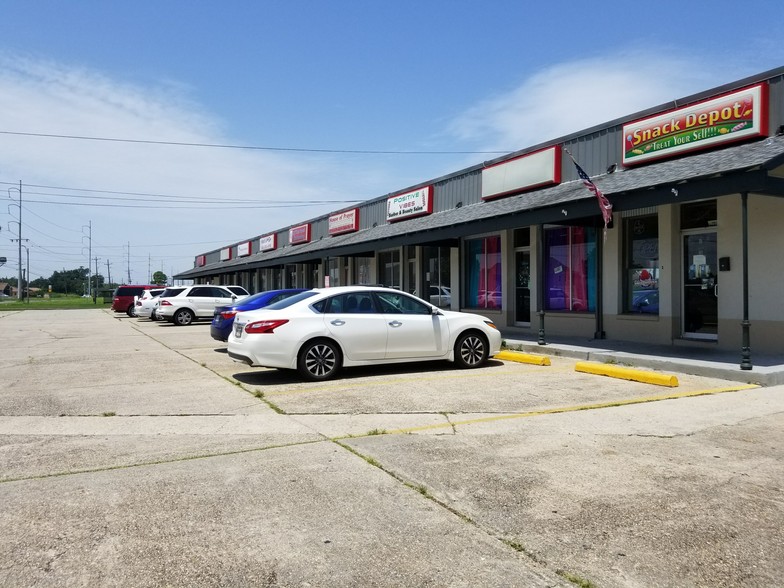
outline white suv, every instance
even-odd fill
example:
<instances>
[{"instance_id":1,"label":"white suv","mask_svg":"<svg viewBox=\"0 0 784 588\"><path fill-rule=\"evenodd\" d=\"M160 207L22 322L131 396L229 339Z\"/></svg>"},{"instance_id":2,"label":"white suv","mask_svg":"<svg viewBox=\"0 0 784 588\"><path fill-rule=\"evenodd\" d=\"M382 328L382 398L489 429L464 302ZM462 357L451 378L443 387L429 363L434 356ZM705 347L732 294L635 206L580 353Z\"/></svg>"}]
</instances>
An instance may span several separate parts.
<instances>
[{"instance_id":1,"label":"white suv","mask_svg":"<svg viewBox=\"0 0 784 588\"><path fill-rule=\"evenodd\" d=\"M181 287L167 288L158 299L158 305L156 309L157 317L178 325L188 325L197 319L212 319L215 307L232 304L236 300L248 295L247 290L241 289L244 294L237 294L234 285L231 290L224 286L216 286L206 284Z\"/></svg>"},{"instance_id":2,"label":"white suv","mask_svg":"<svg viewBox=\"0 0 784 588\"><path fill-rule=\"evenodd\" d=\"M153 315L153 311L159 295L164 292L165 288L161 288L145 290L141 295L134 298L135 302L135 316L139 318L150 318L153 320L157 320Z\"/></svg>"}]
</instances>

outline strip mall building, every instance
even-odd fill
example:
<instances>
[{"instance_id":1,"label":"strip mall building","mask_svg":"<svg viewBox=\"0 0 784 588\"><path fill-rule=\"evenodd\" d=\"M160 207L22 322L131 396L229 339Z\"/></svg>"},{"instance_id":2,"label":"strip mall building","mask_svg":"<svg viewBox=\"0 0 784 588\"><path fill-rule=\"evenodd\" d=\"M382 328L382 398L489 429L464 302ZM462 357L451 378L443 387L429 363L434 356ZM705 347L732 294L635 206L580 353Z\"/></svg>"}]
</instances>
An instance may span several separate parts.
<instances>
[{"instance_id":1,"label":"strip mall building","mask_svg":"<svg viewBox=\"0 0 784 588\"><path fill-rule=\"evenodd\" d=\"M740 351L743 366L750 370L749 351L784 355L784 71L783 67L519 151L361 204L196 256L193 268L174 277L202 283L241 284L253 292L284 287L314 287L380 283L417 294L443 307L481 313L495 320L507 336L545 341L551 335L675 345L692 345ZM570 153L612 205L611 223L605 229L598 198L579 177Z\"/></svg>"}]
</instances>

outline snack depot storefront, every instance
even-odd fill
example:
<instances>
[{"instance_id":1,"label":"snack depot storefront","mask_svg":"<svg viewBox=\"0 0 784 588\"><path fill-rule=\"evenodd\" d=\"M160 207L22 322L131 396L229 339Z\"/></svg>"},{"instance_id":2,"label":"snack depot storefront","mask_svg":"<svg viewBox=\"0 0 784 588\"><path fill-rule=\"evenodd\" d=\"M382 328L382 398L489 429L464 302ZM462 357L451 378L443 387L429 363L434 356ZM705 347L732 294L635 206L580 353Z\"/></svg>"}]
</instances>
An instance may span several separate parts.
<instances>
[{"instance_id":1,"label":"snack depot storefront","mask_svg":"<svg viewBox=\"0 0 784 588\"><path fill-rule=\"evenodd\" d=\"M479 312L494 319L507 334L546 342L548 335L738 350L742 366L751 369L751 351L784 355L784 173L784 68L778 68L501 157L334 213L260 235L195 257L194 267L174 277L204 283L240 283L254 292L281 287L325 287L350 284L382 284L409 291L443 308ZM612 208L602 206L601 195Z\"/></svg>"}]
</instances>

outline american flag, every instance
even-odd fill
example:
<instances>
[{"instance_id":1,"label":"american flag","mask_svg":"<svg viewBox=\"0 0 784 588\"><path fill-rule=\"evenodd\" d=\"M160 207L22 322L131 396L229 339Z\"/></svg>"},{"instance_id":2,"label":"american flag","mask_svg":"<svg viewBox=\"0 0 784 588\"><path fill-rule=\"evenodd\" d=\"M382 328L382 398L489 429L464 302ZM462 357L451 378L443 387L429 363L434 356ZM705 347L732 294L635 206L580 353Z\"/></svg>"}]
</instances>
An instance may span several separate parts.
<instances>
[{"instance_id":1,"label":"american flag","mask_svg":"<svg viewBox=\"0 0 784 588\"><path fill-rule=\"evenodd\" d=\"M606 230L612 218L612 205L577 162L571 154L567 151L575 166L578 174L584 185L597 197L604 222L605 230Z\"/></svg>"}]
</instances>

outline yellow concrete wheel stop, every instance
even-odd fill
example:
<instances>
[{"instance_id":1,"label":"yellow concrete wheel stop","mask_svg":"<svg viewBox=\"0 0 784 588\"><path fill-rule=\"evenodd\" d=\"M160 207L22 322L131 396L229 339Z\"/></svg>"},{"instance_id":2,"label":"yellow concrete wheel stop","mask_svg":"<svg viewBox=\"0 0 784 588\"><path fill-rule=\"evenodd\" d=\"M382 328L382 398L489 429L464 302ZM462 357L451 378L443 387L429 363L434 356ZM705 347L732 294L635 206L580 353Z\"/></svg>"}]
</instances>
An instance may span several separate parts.
<instances>
[{"instance_id":1,"label":"yellow concrete wheel stop","mask_svg":"<svg viewBox=\"0 0 784 588\"><path fill-rule=\"evenodd\" d=\"M551 365L549 356L536 355L513 351L502 351L493 357L496 359L543 366L547 366Z\"/></svg>"},{"instance_id":2,"label":"yellow concrete wheel stop","mask_svg":"<svg viewBox=\"0 0 784 588\"><path fill-rule=\"evenodd\" d=\"M622 379L670 387L676 387L680 385L676 376L672 375L626 367L588 362L578 362L575 366L575 371L607 376Z\"/></svg>"}]
</instances>

